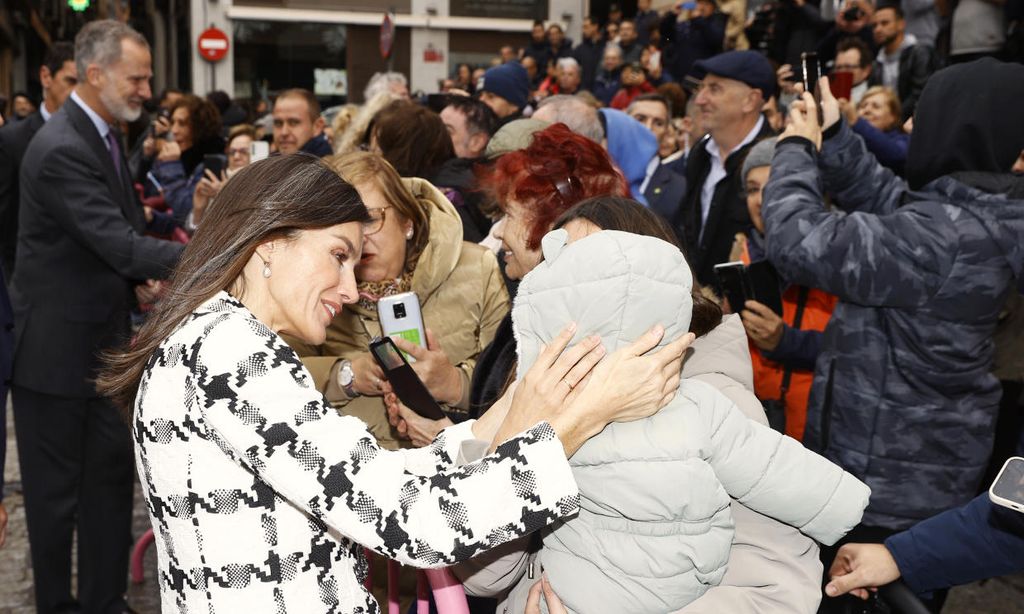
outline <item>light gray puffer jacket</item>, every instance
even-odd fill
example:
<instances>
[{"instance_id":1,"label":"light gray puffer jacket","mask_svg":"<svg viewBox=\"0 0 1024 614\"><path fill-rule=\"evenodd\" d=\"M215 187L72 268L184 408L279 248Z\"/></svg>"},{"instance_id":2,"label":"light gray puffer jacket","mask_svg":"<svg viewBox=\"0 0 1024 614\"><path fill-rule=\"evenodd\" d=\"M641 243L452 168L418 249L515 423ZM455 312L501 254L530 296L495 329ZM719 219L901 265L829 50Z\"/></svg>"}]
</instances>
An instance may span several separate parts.
<instances>
[{"instance_id":1,"label":"light gray puffer jacket","mask_svg":"<svg viewBox=\"0 0 1024 614\"><path fill-rule=\"evenodd\" d=\"M746 418L726 397L704 382L684 379L674 400L650 419L610 425L581 448L570 460L582 499L579 517L545 528L539 559L557 593L570 611L591 614L597 612L666 612L680 609L719 582L724 574L734 531L729 507L731 495L750 508L797 527L807 535L831 545L859 522L870 492L866 486L825 459L804 449L800 444ZM569 320L578 323L578 338L598 333L609 353L629 344L657 322L666 326L665 342L686 333L692 310L690 269L677 248L657 239L613 231L598 232L567 246L565 231L553 231L542 240L545 260L521 282L513 310L521 377L534 362L542 344L550 341ZM510 603L510 612L522 611L524 604Z\"/></svg>"}]
</instances>

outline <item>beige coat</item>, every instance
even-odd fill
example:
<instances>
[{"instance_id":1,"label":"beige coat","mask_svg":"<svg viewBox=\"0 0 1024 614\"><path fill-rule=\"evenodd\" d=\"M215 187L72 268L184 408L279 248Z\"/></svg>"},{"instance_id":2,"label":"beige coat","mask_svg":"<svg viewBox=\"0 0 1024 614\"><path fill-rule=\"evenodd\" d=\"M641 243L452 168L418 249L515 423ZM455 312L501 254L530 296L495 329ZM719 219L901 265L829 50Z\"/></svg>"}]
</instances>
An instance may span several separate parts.
<instances>
[{"instance_id":1,"label":"beige coat","mask_svg":"<svg viewBox=\"0 0 1024 614\"><path fill-rule=\"evenodd\" d=\"M402 179L406 186L423 206L430 210L430 240L420 258L412 279L412 289L419 297L425 326L430 328L440 342L450 362L462 370L464 387L467 391L477 356L491 341L499 324L509 310L509 297L494 254L483 247L462 241L462 227L458 213L443 194L424 179ZM371 339L382 334L376 309L367 310L355 305L347 305L328 328L326 342L319 346L313 346L285 337L298 353L321 391L325 391L333 366L342 358L353 359L367 351ZM367 424L382 446L392 449L408 445L389 425L381 397L374 396L334 402L343 414L359 417Z\"/></svg>"}]
</instances>

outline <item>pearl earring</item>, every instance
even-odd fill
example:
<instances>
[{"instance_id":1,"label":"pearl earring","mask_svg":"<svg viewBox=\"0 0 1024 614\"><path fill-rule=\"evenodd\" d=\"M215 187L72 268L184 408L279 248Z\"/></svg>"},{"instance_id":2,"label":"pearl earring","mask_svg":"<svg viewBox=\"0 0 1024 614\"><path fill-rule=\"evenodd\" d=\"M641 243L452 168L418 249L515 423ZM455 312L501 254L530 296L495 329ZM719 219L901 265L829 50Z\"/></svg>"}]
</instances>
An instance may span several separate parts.
<instances>
[{"instance_id":1,"label":"pearl earring","mask_svg":"<svg viewBox=\"0 0 1024 614\"><path fill-rule=\"evenodd\" d=\"M265 267L264 265L263 271L262 273L264 278L270 278L272 273L270 267L270 263L268 262L264 262Z\"/></svg>"},{"instance_id":2,"label":"pearl earring","mask_svg":"<svg viewBox=\"0 0 1024 614\"><path fill-rule=\"evenodd\" d=\"M413 230L411 229L409 229L406 234L405 236L407 240L411 240L413 236Z\"/></svg>"}]
</instances>

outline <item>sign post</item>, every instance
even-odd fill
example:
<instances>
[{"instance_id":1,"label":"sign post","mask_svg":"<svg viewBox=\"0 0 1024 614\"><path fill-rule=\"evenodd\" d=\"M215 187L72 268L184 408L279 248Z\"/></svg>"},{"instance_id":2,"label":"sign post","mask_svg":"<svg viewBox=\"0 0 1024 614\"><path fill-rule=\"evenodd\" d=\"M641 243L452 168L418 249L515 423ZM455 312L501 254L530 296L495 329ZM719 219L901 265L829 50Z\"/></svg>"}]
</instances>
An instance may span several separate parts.
<instances>
[{"instance_id":1,"label":"sign post","mask_svg":"<svg viewBox=\"0 0 1024 614\"><path fill-rule=\"evenodd\" d=\"M379 48L382 58L388 62L388 71L391 72L391 58L394 44L395 32L394 20L390 12L385 12L380 29Z\"/></svg>"},{"instance_id":2,"label":"sign post","mask_svg":"<svg viewBox=\"0 0 1024 614\"><path fill-rule=\"evenodd\" d=\"M213 63L223 60L227 55L229 48L229 40L226 34L221 30L215 27L211 27L201 33L198 39L198 50L201 57L207 61Z\"/></svg>"}]
</instances>

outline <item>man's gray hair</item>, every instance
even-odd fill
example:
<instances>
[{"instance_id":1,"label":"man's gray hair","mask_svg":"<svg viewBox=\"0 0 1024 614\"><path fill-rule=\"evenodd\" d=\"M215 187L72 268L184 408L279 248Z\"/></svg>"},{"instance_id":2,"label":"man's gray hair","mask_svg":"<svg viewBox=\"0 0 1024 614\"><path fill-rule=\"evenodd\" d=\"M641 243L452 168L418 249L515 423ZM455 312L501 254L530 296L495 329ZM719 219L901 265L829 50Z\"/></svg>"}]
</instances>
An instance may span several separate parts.
<instances>
[{"instance_id":1,"label":"man's gray hair","mask_svg":"<svg viewBox=\"0 0 1024 614\"><path fill-rule=\"evenodd\" d=\"M557 60L557 66L559 70L574 69L578 71L582 71L580 65L575 58L568 57L564 57Z\"/></svg>"},{"instance_id":2,"label":"man's gray hair","mask_svg":"<svg viewBox=\"0 0 1024 614\"><path fill-rule=\"evenodd\" d=\"M623 50L618 44L609 42L605 46L602 55L606 54L610 51L616 53L621 59L623 56Z\"/></svg>"},{"instance_id":3,"label":"man's gray hair","mask_svg":"<svg viewBox=\"0 0 1024 614\"><path fill-rule=\"evenodd\" d=\"M148 49L149 45L145 38L138 32L123 22L108 19L94 21L87 23L78 34L75 39L75 59L79 80L84 81L86 77L86 69L91 64L96 64L102 68L107 68L119 61L122 54L122 41L128 39Z\"/></svg>"},{"instance_id":4,"label":"man's gray hair","mask_svg":"<svg viewBox=\"0 0 1024 614\"><path fill-rule=\"evenodd\" d=\"M600 144L604 137L604 130L601 124L597 109L592 106L579 97L570 95L556 95L543 99L540 103L538 109L531 117L552 123L563 123L572 131Z\"/></svg>"},{"instance_id":5,"label":"man's gray hair","mask_svg":"<svg viewBox=\"0 0 1024 614\"><path fill-rule=\"evenodd\" d=\"M364 100L369 101L379 94L389 92L392 83L397 83L407 87L407 79L402 73L396 72L377 72L372 76L364 90Z\"/></svg>"}]
</instances>

